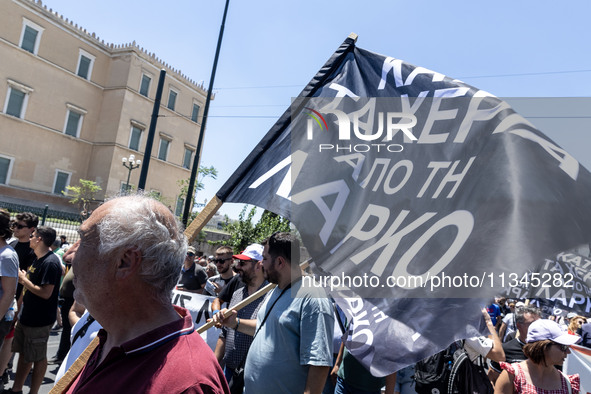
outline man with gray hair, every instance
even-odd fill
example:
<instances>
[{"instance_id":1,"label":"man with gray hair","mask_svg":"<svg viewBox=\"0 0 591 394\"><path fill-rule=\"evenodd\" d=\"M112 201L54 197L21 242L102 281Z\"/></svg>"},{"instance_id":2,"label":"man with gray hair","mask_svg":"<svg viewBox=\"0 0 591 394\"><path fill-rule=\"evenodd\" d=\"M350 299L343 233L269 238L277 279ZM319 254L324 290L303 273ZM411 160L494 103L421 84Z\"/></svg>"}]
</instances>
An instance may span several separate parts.
<instances>
[{"instance_id":1,"label":"man with gray hair","mask_svg":"<svg viewBox=\"0 0 591 394\"><path fill-rule=\"evenodd\" d=\"M522 306L515 309L515 318L518 335L519 336L507 342L503 343L502 347L505 353L505 360L507 363L511 363L524 361L527 357L523 353L522 349L525 343L529 326L536 320L540 319L541 314L538 308L531 306ZM488 376L494 384L502 370L499 363L495 362L491 362Z\"/></svg>"},{"instance_id":2,"label":"man with gray hair","mask_svg":"<svg viewBox=\"0 0 591 394\"><path fill-rule=\"evenodd\" d=\"M90 356L85 366L71 386L69 393L127 392L150 393L227 393L228 389L221 369L211 350L196 331L191 317L186 309L171 305L172 291L176 285L187 250L187 242L174 215L162 204L145 196L133 195L113 199L100 206L80 227L80 243L73 261L76 300L82 302L104 329L98 333L99 343Z\"/></svg>"}]
</instances>

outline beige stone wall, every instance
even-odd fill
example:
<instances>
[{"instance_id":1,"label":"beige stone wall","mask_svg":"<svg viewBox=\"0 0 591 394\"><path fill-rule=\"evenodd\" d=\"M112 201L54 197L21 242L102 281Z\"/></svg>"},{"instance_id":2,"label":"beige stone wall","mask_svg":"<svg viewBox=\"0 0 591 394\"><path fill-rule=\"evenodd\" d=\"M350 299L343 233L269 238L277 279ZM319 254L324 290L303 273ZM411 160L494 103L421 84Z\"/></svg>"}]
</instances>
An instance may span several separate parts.
<instances>
[{"instance_id":1,"label":"beige stone wall","mask_svg":"<svg viewBox=\"0 0 591 394\"><path fill-rule=\"evenodd\" d=\"M146 189L159 191L167 203L174 209L179 191L177 181L190 177L190 171L182 167L185 146L196 147L200 125L190 120L193 103L197 101L203 109L206 92L177 70L173 70L159 59L134 44L122 46L106 44L69 22L34 1L26 0L8 0L0 2L0 147L0 156L13 158L12 172L8 184L0 186L0 199L3 195L38 201L46 200L71 209L66 198L51 195L57 169L71 174L70 184L75 185L79 179L95 180L103 189L98 199L118 193L123 183L127 180L128 170L121 165L121 158L133 153L139 160L143 158L160 69L165 67L167 74L158 123L155 135ZM4 113L10 79L33 90L27 96L26 112L23 119L17 119ZM21 33L24 19L43 27L37 54L30 53L20 48ZM64 134L68 108L81 109L84 114L79 136L75 137ZM80 49L94 57L90 80L77 76ZM139 152L128 149L132 124L144 126ZM161 133L171 139L167 161L157 159ZM143 73L152 77L148 98L138 94ZM175 112L166 108L170 86L178 93ZM140 173L139 169L132 171L130 183L137 186Z\"/></svg>"}]
</instances>

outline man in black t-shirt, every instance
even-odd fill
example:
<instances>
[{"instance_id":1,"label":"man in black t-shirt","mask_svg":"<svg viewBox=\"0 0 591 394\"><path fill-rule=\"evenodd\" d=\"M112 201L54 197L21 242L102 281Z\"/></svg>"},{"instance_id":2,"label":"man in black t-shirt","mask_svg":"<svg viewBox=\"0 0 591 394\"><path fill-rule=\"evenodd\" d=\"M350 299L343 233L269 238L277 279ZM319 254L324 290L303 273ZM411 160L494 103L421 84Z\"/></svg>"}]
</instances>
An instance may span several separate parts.
<instances>
[{"instance_id":1,"label":"man in black t-shirt","mask_svg":"<svg viewBox=\"0 0 591 394\"><path fill-rule=\"evenodd\" d=\"M37 226L39 221L37 216L29 212L24 212L16 215L15 221L11 223L11 228L16 239L10 243L17 253L19 260L19 266L20 270L27 270L36 258L34 251L30 246L30 237ZM18 300L22 291L22 284L18 283L15 297Z\"/></svg>"},{"instance_id":2,"label":"man in black t-shirt","mask_svg":"<svg viewBox=\"0 0 591 394\"><path fill-rule=\"evenodd\" d=\"M212 260L216 265L219 274L209 278L205 288L206 293L212 296L217 296L234 276L237 276L233 269L233 250L228 246L222 246L216 250L216 258Z\"/></svg>"},{"instance_id":3,"label":"man in black t-shirt","mask_svg":"<svg viewBox=\"0 0 591 394\"><path fill-rule=\"evenodd\" d=\"M30 392L37 393L42 382L47 368L47 344L52 326L56 320L59 287L62 271L60 260L49 248L56 239L56 233L54 229L40 225L32 234L30 244L37 258L27 271L23 270L19 271L19 281L23 286L23 303L16 326L12 350L20 353L15 377L12 392L20 392L30 371L34 366L30 388Z\"/></svg>"},{"instance_id":4,"label":"man in black t-shirt","mask_svg":"<svg viewBox=\"0 0 591 394\"><path fill-rule=\"evenodd\" d=\"M195 258L196 252L194 247L189 246L181 271L181 275L177 285L177 289L191 292L201 294L203 293L207 280L207 274L204 268L195 263Z\"/></svg>"},{"instance_id":5,"label":"man in black t-shirt","mask_svg":"<svg viewBox=\"0 0 591 394\"><path fill-rule=\"evenodd\" d=\"M522 349L525 343L527 336L528 329L532 322L537 321L540 317L540 313L539 309L531 306L526 306L515 309L515 318L517 329L519 333L519 337L502 344L502 346L505 353L505 361L508 363L512 363L524 361L526 358ZM499 363L493 361L490 365L491 367L488 374L489 378L494 384L502 371Z\"/></svg>"}]
</instances>

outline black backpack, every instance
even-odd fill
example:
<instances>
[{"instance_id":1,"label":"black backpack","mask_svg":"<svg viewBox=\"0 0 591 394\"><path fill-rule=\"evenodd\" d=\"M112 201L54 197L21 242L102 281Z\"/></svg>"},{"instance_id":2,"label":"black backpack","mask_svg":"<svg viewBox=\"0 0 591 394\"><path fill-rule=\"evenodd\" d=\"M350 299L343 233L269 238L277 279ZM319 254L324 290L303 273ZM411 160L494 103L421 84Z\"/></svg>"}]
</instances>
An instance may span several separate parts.
<instances>
[{"instance_id":1,"label":"black backpack","mask_svg":"<svg viewBox=\"0 0 591 394\"><path fill-rule=\"evenodd\" d=\"M415 364L415 370L413 378L415 382L415 391L420 394L442 394L447 393L448 383L454 358L453 355L458 346L454 344L446 349Z\"/></svg>"},{"instance_id":2,"label":"black backpack","mask_svg":"<svg viewBox=\"0 0 591 394\"><path fill-rule=\"evenodd\" d=\"M494 389L488 377L484 368L484 360L480 355L478 365L471 362L465 350L461 348L454 353L454 361L452 366L447 389L448 394L456 393L463 394L494 394Z\"/></svg>"}]
</instances>

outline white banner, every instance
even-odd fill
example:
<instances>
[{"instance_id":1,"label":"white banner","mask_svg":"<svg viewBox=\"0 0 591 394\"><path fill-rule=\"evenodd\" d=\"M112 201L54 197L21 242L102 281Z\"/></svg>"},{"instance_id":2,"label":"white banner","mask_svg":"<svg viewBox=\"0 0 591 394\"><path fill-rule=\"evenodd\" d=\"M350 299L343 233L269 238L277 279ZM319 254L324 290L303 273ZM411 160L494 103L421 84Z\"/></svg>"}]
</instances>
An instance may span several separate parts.
<instances>
[{"instance_id":1,"label":"white banner","mask_svg":"<svg viewBox=\"0 0 591 394\"><path fill-rule=\"evenodd\" d=\"M591 349L582 346L572 345L571 348L571 354L569 354L564 364L564 372L570 375L579 373L580 377L581 387L580 394L591 394Z\"/></svg>"},{"instance_id":2,"label":"white banner","mask_svg":"<svg viewBox=\"0 0 591 394\"><path fill-rule=\"evenodd\" d=\"M212 297L183 291L175 290L173 292L173 304L188 309L197 328L201 326L207 322L207 319L211 318L211 302L215 299ZM201 334L202 337L212 350L214 350L221 330L213 327Z\"/></svg>"}]
</instances>

